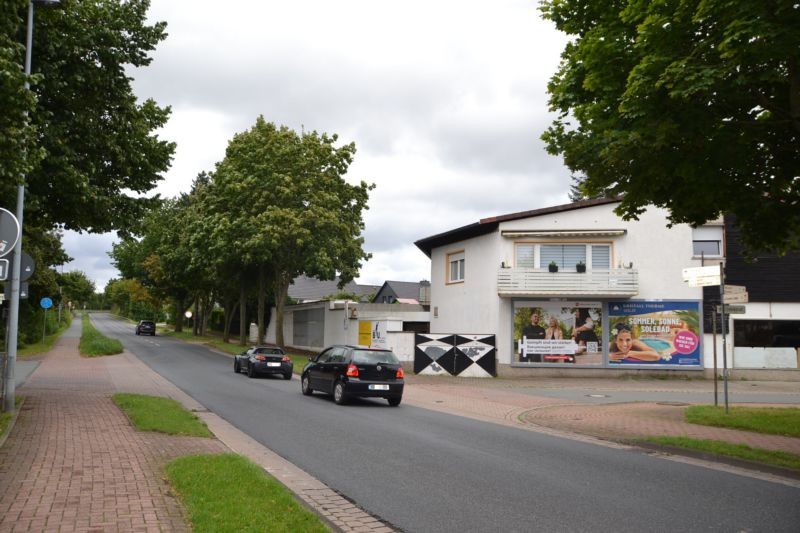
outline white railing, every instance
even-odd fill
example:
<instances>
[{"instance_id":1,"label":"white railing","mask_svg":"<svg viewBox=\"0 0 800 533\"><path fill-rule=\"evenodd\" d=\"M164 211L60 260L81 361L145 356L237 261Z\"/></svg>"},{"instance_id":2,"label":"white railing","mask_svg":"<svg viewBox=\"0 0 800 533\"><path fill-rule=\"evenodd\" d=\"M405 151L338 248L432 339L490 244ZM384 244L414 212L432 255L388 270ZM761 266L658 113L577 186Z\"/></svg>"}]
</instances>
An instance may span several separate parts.
<instances>
[{"instance_id":1,"label":"white railing","mask_svg":"<svg viewBox=\"0 0 800 533\"><path fill-rule=\"evenodd\" d=\"M583 273L571 271L563 271L552 273L545 269L517 268L499 268L497 282L498 294L505 297L520 296L546 296L550 297L571 296L615 297L631 297L638 294L638 270L632 269L590 269Z\"/></svg>"}]
</instances>

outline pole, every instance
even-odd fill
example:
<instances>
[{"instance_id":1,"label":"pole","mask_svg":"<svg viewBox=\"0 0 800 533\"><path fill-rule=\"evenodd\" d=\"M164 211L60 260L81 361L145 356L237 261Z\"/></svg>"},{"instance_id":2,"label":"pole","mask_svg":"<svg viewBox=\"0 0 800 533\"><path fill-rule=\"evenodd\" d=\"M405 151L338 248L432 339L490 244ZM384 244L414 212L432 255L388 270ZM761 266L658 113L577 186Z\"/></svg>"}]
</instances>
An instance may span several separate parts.
<instances>
[{"instance_id":1,"label":"pole","mask_svg":"<svg viewBox=\"0 0 800 533\"><path fill-rule=\"evenodd\" d=\"M43 329L43 333L42 342L44 343L46 336L46 317L47 309L44 309Z\"/></svg>"},{"instance_id":2,"label":"pole","mask_svg":"<svg viewBox=\"0 0 800 533\"><path fill-rule=\"evenodd\" d=\"M11 284L9 315L9 327L7 361L5 376L4 399L3 412L13 412L15 405L15 365L17 352L21 263L23 232L24 197L25 193L24 176L17 189L17 198L16 215L20 228L20 236L14 248ZM24 88L27 92L30 88L29 79L31 71L33 31L33 21L34 11L33 2L29 0L28 7L25 64L24 69L25 75ZM26 110L24 122L27 128L28 114Z\"/></svg>"},{"instance_id":3,"label":"pole","mask_svg":"<svg viewBox=\"0 0 800 533\"><path fill-rule=\"evenodd\" d=\"M717 349L716 340L717 330L716 309L712 309L712 321L713 355L714 386L714 405L717 406L719 405L718 398L718 370Z\"/></svg>"},{"instance_id":4,"label":"pole","mask_svg":"<svg viewBox=\"0 0 800 533\"><path fill-rule=\"evenodd\" d=\"M724 275L724 268L721 262L720 264L720 288L721 310L721 324L722 340L723 344L722 348L723 358L723 372L724 394L725 413L728 414L729 410L728 383L727 353L726 330L726 324L724 286L725 282Z\"/></svg>"}]
</instances>

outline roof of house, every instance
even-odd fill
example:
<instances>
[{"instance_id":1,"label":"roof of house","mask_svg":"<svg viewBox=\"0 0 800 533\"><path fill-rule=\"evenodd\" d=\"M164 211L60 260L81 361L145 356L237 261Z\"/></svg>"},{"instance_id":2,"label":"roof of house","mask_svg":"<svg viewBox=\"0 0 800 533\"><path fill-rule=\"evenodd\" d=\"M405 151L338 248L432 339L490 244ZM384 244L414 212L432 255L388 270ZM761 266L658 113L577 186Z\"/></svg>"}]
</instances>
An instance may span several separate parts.
<instances>
[{"instance_id":1,"label":"roof of house","mask_svg":"<svg viewBox=\"0 0 800 533\"><path fill-rule=\"evenodd\" d=\"M329 280L320 280L302 275L293 280L293 282L289 287L288 293L291 298L302 302L317 301L325 299L329 296L343 291L357 295L361 297L371 295L377 292L380 286L372 285L361 285L352 281L348 283L341 289L338 288L339 279Z\"/></svg>"},{"instance_id":2,"label":"roof of house","mask_svg":"<svg viewBox=\"0 0 800 533\"><path fill-rule=\"evenodd\" d=\"M421 282L390 281L386 281L378 292L382 292L385 286L393 291L397 299L413 299L415 304L419 298Z\"/></svg>"},{"instance_id":3,"label":"roof of house","mask_svg":"<svg viewBox=\"0 0 800 533\"><path fill-rule=\"evenodd\" d=\"M485 218L476 223L471 224L418 240L415 245L430 258L433 248L492 233L497 229L500 223L510 221L585 208L613 203L617 203L622 199L618 197L583 200L567 204Z\"/></svg>"}]
</instances>

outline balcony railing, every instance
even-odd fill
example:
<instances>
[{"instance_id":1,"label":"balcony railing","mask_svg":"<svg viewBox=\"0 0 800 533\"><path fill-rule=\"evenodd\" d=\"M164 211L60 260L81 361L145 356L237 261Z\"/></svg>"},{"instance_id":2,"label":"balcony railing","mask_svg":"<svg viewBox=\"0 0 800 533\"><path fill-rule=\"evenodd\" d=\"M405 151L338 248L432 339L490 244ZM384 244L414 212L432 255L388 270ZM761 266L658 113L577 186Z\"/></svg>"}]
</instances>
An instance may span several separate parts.
<instances>
[{"instance_id":1,"label":"balcony railing","mask_svg":"<svg viewBox=\"0 0 800 533\"><path fill-rule=\"evenodd\" d=\"M500 268L497 277L498 293L501 297L604 297L632 297L638 294L638 269L590 269L583 273L569 271L552 273L545 269L517 268Z\"/></svg>"}]
</instances>

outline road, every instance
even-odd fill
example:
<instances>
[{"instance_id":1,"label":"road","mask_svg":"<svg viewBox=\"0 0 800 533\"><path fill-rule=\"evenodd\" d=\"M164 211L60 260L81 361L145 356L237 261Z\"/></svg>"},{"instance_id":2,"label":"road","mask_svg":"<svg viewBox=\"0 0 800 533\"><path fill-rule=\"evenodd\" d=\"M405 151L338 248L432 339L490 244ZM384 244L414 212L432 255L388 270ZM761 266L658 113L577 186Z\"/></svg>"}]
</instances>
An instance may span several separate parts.
<instances>
[{"instance_id":1,"label":"road","mask_svg":"<svg viewBox=\"0 0 800 533\"><path fill-rule=\"evenodd\" d=\"M797 531L800 520L800 489L785 485L653 457L637 451L616 449L439 413L407 405L392 409L382 400L363 400L346 407L336 406L326 395L302 396L297 378L287 382L279 378L250 379L232 372L232 359L197 345L188 344L166 337L136 337L132 325L103 314L91 316L100 331L123 342L125 347L196 400L250 436L356 502L367 511L408 532L561 531Z\"/></svg>"}]
</instances>

